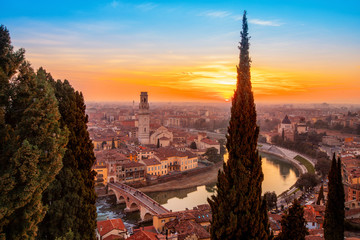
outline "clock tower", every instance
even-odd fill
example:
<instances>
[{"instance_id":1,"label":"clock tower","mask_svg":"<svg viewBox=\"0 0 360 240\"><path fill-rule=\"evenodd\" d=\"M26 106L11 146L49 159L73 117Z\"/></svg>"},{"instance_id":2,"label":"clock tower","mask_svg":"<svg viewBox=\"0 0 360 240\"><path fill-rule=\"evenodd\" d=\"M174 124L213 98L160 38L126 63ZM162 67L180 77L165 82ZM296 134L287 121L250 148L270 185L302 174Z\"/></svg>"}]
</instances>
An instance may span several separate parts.
<instances>
[{"instance_id":1,"label":"clock tower","mask_svg":"<svg viewBox=\"0 0 360 240\"><path fill-rule=\"evenodd\" d=\"M148 100L148 96L147 92L141 92L140 97L139 111L138 118L138 138L140 143L143 144L149 144L150 132L150 126L149 128L150 122L149 105Z\"/></svg>"}]
</instances>

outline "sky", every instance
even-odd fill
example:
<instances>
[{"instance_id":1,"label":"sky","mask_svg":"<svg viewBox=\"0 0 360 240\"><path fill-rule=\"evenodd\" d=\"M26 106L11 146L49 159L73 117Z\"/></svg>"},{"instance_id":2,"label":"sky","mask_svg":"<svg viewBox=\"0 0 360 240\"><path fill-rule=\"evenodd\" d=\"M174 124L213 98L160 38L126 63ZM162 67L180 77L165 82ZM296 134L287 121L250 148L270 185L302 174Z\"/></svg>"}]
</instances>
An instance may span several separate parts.
<instances>
[{"instance_id":1,"label":"sky","mask_svg":"<svg viewBox=\"0 0 360 240\"><path fill-rule=\"evenodd\" d=\"M14 48L25 48L27 58L35 70L42 66L56 79L68 79L75 89L83 92L86 101L139 101L140 91L148 91L149 101L182 102L222 102L229 101L233 94L236 82L236 66L239 61L239 46L242 14L246 9L249 25L252 84L256 102L267 103L360 103L360 1L356 0L333 1L329 0L287 0L187 1L143 1L99 0L9 1L0 0L1 6L0 23L8 27Z\"/></svg>"}]
</instances>

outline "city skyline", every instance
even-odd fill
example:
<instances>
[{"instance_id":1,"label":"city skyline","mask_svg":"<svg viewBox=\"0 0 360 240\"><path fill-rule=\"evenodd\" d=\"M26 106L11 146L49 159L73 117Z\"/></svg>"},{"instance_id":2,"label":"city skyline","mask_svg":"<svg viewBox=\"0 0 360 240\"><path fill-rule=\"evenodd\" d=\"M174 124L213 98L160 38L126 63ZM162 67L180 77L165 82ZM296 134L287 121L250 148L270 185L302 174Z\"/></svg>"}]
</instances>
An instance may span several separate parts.
<instances>
[{"instance_id":1,"label":"city skyline","mask_svg":"<svg viewBox=\"0 0 360 240\"><path fill-rule=\"evenodd\" d=\"M231 98L236 82L236 66L238 62L238 43L240 39L241 19L244 10L248 11L250 42L250 53L252 60L252 82L256 102L273 103L285 102L290 103L302 102L360 103L359 87L360 65L359 61L360 47L360 33L356 30L360 20L359 12L360 4L355 1L303 1L299 2L277 1L224 1L220 3L216 1L153 1L149 2L137 1L108 1L99 3L95 1L64 1L59 5L55 3L51 5L44 1L29 2L25 1L6 2L7 11L0 16L0 23L9 29L15 48L25 47L27 59L35 69L42 66L57 79L68 79L75 89L83 92L86 101L128 101L137 100L140 91L149 91L151 101L177 101L188 102L205 101L223 102Z\"/></svg>"}]
</instances>

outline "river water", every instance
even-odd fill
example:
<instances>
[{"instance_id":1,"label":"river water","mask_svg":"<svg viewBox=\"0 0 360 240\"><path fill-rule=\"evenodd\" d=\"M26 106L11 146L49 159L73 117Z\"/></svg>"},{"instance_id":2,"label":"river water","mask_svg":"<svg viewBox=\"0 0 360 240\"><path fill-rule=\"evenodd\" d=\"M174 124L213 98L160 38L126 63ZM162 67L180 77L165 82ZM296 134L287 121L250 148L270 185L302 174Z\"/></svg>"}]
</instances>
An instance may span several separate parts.
<instances>
[{"instance_id":1,"label":"river water","mask_svg":"<svg viewBox=\"0 0 360 240\"><path fill-rule=\"evenodd\" d=\"M277 195L290 188L296 181L299 175L297 169L289 163L278 157L269 154L261 153L262 159L262 168L264 175L264 180L262 184L262 193L269 191L275 191ZM185 189L162 192L150 193L146 194L148 195L167 209L175 211L190 209L197 205L207 203L207 198L215 193L216 183ZM105 220L108 216L110 219L115 218L122 218L127 228L134 226L139 219L139 213L131 213L125 214L123 211L125 204L116 205L115 197L98 199L97 204L98 220Z\"/></svg>"}]
</instances>

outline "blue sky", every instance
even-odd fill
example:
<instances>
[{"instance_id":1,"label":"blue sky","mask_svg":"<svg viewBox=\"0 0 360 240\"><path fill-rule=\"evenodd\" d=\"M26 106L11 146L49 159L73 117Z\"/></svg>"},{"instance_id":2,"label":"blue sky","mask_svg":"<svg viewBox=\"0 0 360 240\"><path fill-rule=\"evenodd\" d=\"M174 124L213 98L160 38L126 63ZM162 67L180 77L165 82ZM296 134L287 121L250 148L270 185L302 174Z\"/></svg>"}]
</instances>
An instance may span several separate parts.
<instances>
[{"instance_id":1,"label":"blue sky","mask_svg":"<svg viewBox=\"0 0 360 240\"><path fill-rule=\"evenodd\" d=\"M14 46L26 48L28 60L37 68L43 66L57 78L66 78L90 100L127 100L141 88L149 89L158 95L158 101L174 95L166 92L178 92L177 99L202 100L218 100L230 97L234 84L234 77L231 72L238 60L238 44L242 13L247 10L248 16L251 47L250 51L253 62L253 81L255 94L262 101L301 101L305 96L310 101L336 101L345 102L360 101L355 95L354 86L360 82L360 1L221 1L65 1L1 1L4 8L0 17L0 22L9 28ZM326 91L327 95L336 94L337 84L344 84L346 94L337 99L323 95L319 98L319 91ZM132 90L121 93L125 97L118 97L123 85ZM99 94L99 85L105 93Z\"/></svg>"}]
</instances>

